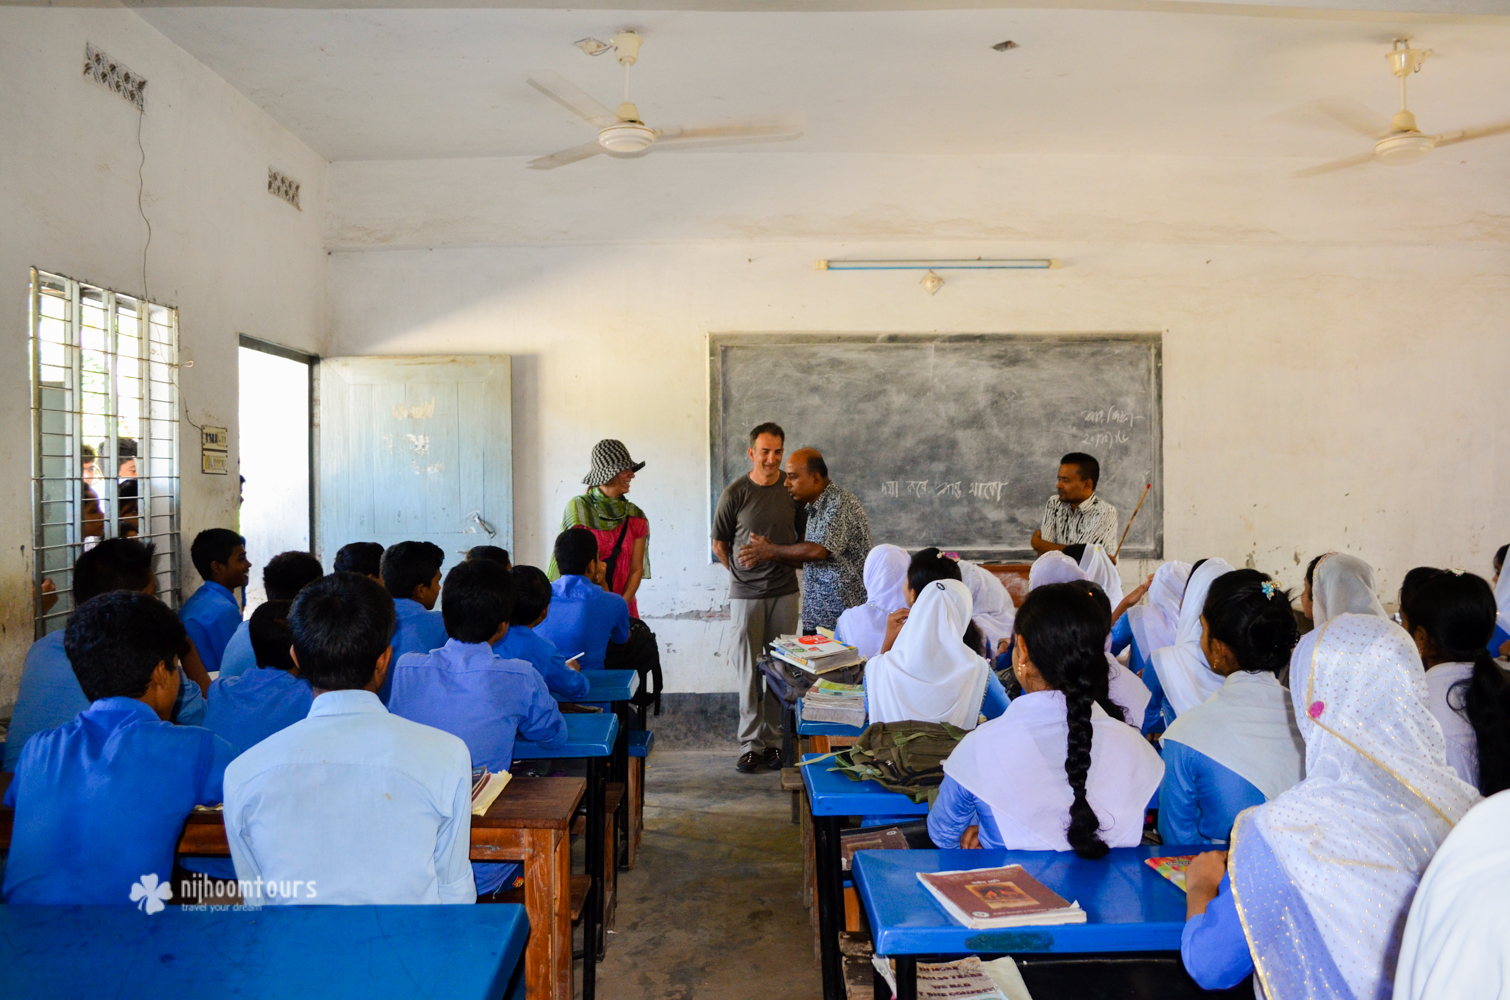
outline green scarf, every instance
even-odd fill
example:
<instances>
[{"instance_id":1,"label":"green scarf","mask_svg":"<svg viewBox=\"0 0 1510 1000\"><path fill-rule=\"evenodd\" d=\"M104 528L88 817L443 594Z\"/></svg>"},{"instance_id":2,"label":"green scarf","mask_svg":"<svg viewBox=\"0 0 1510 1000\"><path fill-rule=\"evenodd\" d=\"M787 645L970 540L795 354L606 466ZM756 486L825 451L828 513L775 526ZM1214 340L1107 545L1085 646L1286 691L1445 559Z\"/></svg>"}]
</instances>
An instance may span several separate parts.
<instances>
[{"instance_id":1,"label":"green scarf","mask_svg":"<svg viewBox=\"0 0 1510 1000\"><path fill-rule=\"evenodd\" d=\"M629 517L645 518L644 512L634 503L622 498L612 498L602 493L598 487L592 487L583 495L571 498L565 510L560 530L564 531L575 526L583 526L595 530L612 531L621 527ZM555 580L561 576L553 554L547 571L548 579ZM643 578L648 580L651 576L647 531L647 547L643 562ZM626 538L626 544L621 550L621 558L627 558L631 551L631 544Z\"/></svg>"}]
</instances>

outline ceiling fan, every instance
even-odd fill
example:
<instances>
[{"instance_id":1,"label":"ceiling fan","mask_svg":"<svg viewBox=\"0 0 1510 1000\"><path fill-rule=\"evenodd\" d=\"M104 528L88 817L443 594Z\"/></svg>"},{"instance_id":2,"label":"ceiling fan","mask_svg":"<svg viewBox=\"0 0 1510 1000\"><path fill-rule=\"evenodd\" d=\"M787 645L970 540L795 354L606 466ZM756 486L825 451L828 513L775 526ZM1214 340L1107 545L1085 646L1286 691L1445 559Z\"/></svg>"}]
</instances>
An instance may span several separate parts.
<instances>
[{"instance_id":1,"label":"ceiling fan","mask_svg":"<svg viewBox=\"0 0 1510 1000\"><path fill-rule=\"evenodd\" d=\"M615 34L609 42L588 38L575 44L594 57L612 49L625 72L624 100L613 111L557 74L547 71L534 71L526 78L531 85L598 129L596 140L528 161L530 169L551 169L603 153L623 157L638 156L654 148L687 148L791 140L801 136L801 128L792 121L774 118L754 119L718 126L686 128L676 126L655 128L642 122L638 108L630 101L629 72L637 60L643 38L632 30Z\"/></svg>"},{"instance_id":2,"label":"ceiling fan","mask_svg":"<svg viewBox=\"0 0 1510 1000\"><path fill-rule=\"evenodd\" d=\"M1322 109L1351 128L1375 141L1373 149L1369 152L1298 171L1296 177L1309 177L1371 162L1398 165L1419 160L1438 147L1510 132L1510 121L1438 134L1429 134L1419 131L1414 115L1408 110L1406 98L1406 80L1409 75L1420 70L1430 51L1410 48L1408 39L1395 39L1393 50L1386 54L1391 72L1399 78L1401 107L1388 124L1365 110L1322 102Z\"/></svg>"}]
</instances>

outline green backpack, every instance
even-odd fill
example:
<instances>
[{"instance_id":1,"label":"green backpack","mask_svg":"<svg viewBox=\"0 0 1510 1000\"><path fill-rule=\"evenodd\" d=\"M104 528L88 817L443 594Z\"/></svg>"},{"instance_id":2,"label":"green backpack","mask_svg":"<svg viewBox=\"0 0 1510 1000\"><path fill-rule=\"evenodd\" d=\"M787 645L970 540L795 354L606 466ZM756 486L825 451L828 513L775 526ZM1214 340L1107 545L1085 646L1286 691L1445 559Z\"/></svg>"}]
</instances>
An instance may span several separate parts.
<instances>
[{"instance_id":1,"label":"green backpack","mask_svg":"<svg viewBox=\"0 0 1510 1000\"><path fill-rule=\"evenodd\" d=\"M871 724L855 744L834 756L835 767L855 781L874 780L888 790L906 795L917 803L932 802L944 777L942 764L967 732L947 723L897 722Z\"/></svg>"}]
</instances>

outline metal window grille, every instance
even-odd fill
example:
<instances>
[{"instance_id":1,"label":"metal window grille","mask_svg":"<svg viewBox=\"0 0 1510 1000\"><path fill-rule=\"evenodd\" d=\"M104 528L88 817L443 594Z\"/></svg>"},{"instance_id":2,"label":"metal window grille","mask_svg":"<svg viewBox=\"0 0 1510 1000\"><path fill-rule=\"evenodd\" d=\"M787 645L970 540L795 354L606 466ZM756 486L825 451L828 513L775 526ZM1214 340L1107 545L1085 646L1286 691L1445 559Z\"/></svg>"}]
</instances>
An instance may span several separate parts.
<instances>
[{"instance_id":1,"label":"metal window grille","mask_svg":"<svg viewBox=\"0 0 1510 1000\"><path fill-rule=\"evenodd\" d=\"M176 382L178 310L35 269L31 270L30 325L33 448L32 466L36 637L62 627L73 607L72 570L76 558L104 538L137 537L154 542L158 594L171 608L179 605L179 505L178 414Z\"/></svg>"}]
</instances>

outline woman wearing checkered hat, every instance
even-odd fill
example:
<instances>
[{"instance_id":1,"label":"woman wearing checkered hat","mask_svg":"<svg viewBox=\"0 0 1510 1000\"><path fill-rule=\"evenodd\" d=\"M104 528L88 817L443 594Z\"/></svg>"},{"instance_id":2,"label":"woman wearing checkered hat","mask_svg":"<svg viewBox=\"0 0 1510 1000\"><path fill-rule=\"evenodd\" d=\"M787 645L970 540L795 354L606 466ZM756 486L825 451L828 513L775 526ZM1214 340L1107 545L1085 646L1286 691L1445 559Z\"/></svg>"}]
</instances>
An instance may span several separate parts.
<instances>
[{"instance_id":1,"label":"woman wearing checkered hat","mask_svg":"<svg viewBox=\"0 0 1510 1000\"><path fill-rule=\"evenodd\" d=\"M565 509L561 531L580 525L592 531L598 540L600 558L608 568L604 583L606 588L625 597L632 618L639 618L635 594L641 581L651 576L647 550L649 527L645 514L638 506L624 498L636 473L645 466L645 462L634 462L624 444L616 439L603 439L592 448L591 470L582 481L588 488L585 494L571 498ZM553 558L548 575L554 580L560 575Z\"/></svg>"}]
</instances>

